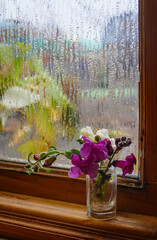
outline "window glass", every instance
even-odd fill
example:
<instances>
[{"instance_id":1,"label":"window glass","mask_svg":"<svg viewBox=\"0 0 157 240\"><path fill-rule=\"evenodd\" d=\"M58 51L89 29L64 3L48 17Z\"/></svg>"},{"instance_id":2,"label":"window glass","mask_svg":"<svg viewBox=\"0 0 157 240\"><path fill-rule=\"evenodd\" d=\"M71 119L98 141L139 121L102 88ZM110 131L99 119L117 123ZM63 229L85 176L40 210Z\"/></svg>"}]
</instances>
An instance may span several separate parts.
<instances>
[{"instance_id":1,"label":"window glass","mask_svg":"<svg viewBox=\"0 0 157 240\"><path fill-rule=\"evenodd\" d=\"M80 128L90 125L95 133L100 128L107 128L112 137L126 136L132 138L133 144L128 148L124 149L119 159L132 152L138 157L138 83L139 79L138 68L139 61L138 56L138 0L89 0L85 1L81 0L26 0L1 0L0 5L0 118L0 159L23 161L29 152L37 152L46 150L51 145L56 145L60 150L69 149L73 147L80 147L75 141L80 135ZM64 159L59 159L56 166L68 167L70 162Z\"/></svg>"}]
</instances>

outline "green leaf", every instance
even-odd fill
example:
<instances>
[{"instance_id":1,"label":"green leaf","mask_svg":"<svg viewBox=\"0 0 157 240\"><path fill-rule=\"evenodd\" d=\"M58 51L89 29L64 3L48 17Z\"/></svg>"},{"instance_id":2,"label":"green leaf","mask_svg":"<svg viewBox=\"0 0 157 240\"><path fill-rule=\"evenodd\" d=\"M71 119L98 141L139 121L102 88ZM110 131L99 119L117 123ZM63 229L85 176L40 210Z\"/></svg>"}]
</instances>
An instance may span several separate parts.
<instances>
[{"instance_id":1,"label":"green leaf","mask_svg":"<svg viewBox=\"0 0 157 240\"><path fill-rule=\"evenodd\" d=\"M81 144L85 143L84 142L82 138L77 139L77 143L78 142Z\"/></svg>"},{"instance_id":2,"label":"green leaf","mask_svg":"<svg viewBox=\"0 0 157 240\"><path fill-rule=\"evenodd\" d=\"M100 164L100 169L101 167L104 163L104 161L101 161Z\"/></svg>"},{"instance_id":3,"label":"green leaf","mask_svg":"<svg viewBox=\"0 0 157 240\"><path fill-rule=\"evenodd\" d=\"M80 151L76 149L73 149L69 152L72 152L72 154L76 154L80 156L81 158Z\"/></svg>"},{"instance_id":4,"label":"green leaf","mask_svg":"<svg viewBox=\"0 0 157 240\"><path fill-rule=\"evenodd\" d=\"M48 152L52 151L53 150L57 150L55 146L50 146L50 149L49 147Z\"/></svg>"},{"instance_id":5,"label":"green leaf","mask_svg":"<svg viewBox=\"0 0 157 240\"><path fill-rule=\"evenodd\" d=\"M69 159L71 158L69 157L73 154L76 154L80 156L81 158L80 151L76 149L71 149L70 151L66 152L65 151L65 156Z\"/></svg>"},{"instance_id":6,"label":"green leaf","mask_svg":"<svg viewBox=\"0 0 157 240\"><path fill-rule=\"evenodd\" d=\"M32 152L30 153L29 153L28 157L28 161L31 166L32 164L32 163L30 159L30 156L34 153Z\"/></svg>"},{"instance_id":7,"label":"green leaf","mask_svg":"<svg viewBox=\"0 0 157 240\"><path fill-rule=\"evenodd\" d=\"M70 159L70 157L72 153L70 152L66 152L65 150L65 154L66 158Z\"/></svg>"},{"instance_id":8,"label":"green leaf","mask_svg":"<svg viewBox=\"0 0 157 240\"><path fill-rule=\"evenodd\" d=\"M100 173L98 173L96 179L95 177L95 181L99 182L100 178ZM98 169L97 172L99 171Z\"/></svg>"},{"instance_id":9,"label":"green leaf","mask_svg":"<svg viewBox=\"0 0 157 240\"><path fill-rule=\"evenodd\" d=\"M52 172L50 171L52 170L44 168L42 169L48 173Z\"/></svg>"}]
</instances>

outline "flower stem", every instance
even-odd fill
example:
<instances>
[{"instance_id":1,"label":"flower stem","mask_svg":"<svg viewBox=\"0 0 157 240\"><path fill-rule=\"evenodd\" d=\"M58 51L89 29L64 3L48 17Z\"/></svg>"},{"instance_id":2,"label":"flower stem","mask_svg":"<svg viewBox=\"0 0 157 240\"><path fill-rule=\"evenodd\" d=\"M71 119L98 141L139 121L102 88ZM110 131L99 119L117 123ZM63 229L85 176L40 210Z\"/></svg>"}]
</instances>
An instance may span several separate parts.
<instances>
[{"instance_id":1,"label":"flower stem","mask_svg":"<svg viewBox=\"0 0 157 240\"><path fill-rule=\"evenodd\" d=\"M99 172L98 173L96 180L99 184L97 188L97 191L99 187L100 191L100 194L99 194L101 202L103 199L103 195L104 195L102 187L103 182L103 178L104 179L106 174L111 166L111 163L115 154L117 153L117 149L115 149L112 155L108 158L109 160L109 161L105 170L103 173ZM102 166L104 163L105 162L103 162L104 161L100 162L99 169L100 171Z\"/></svg>"},{"instance_id":2,"label":"flower stem","mask_svg":"<svg viewBox=\"0 0 157 240\"><path fill-rule=\"evenodd\" d=\"M105 171L104 174L105 175L108 171L111 166L111 163L115 154L117 153L117 147L113 152L113 153L110 158Z\"/></svg>"}]
</instances>

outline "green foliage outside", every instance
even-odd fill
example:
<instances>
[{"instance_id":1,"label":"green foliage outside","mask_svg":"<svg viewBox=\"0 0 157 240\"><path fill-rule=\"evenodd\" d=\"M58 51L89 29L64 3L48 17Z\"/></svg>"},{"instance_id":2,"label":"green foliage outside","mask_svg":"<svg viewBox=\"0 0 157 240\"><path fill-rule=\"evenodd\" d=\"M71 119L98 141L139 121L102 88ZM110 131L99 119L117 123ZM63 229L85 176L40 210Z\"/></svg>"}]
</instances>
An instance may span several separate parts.
<instances>
[{"instance_id":1,"label":"green foliage outside","mask_svg":"<svg viewBox=\"0 0 157 240\"><path fill-rule=\"evenodd\" d=\"M20 108L10 109L9 107L2 104L0 106L1 111L17 111L22 117L20 129L15 130L10 141L9 146L12 146L25 157L30 152L38 152L46 150L51 145L56 143L56 137L64 135L67 139L71 139L74 137L76 130L76 126L79 122L79 116L75 104L70 101L67 96L63 93L62 86L58 83L44 70L42 60L38 58L35 55L31 56L30 53L31 47L22 43L16 43L12 46L0 44L0 98L2 99L6 92L7 94L7 89L14 87L27 91L31 97L34 96L35 100L30 101L30 103L25 106ZM3 127L1 127L1 131L3 131Z\"/></svg>"}]
</instances>

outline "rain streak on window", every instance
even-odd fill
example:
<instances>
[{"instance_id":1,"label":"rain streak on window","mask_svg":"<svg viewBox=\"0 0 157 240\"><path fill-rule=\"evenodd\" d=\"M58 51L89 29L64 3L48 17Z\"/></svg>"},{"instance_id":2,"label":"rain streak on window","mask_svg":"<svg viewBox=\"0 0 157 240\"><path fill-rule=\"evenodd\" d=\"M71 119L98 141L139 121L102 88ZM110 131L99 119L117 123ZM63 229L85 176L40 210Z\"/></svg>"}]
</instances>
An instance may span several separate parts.
<instances>
[{"instance_id":1,"label":"rain streak on window","mask_svg":"<svg viewBox=\"0 0 157 240\"><path fill-rule=\"evenodd\" d=\"M9 161L23 161L30 151L36 153L47 150L50 145L55 145L61 150L81 147L76 142L80 135L81 127L91 126L94 132L102 128L108 128L110 136L115 138L121 136L131 137L133 142L129 148L125 148L119 158L133 152L138 158L138 83L139 79L138 68L139 61L138 56L139 47L138 36L138 0L86 0L74 0L70 1L66 0L16 0L1 0L0 5L0 158ZM68 167L70 162L64 159L59 159L56 165L60 167ZM135 172L138 173L138 167Z\"/></svg>"}]
</instances>

